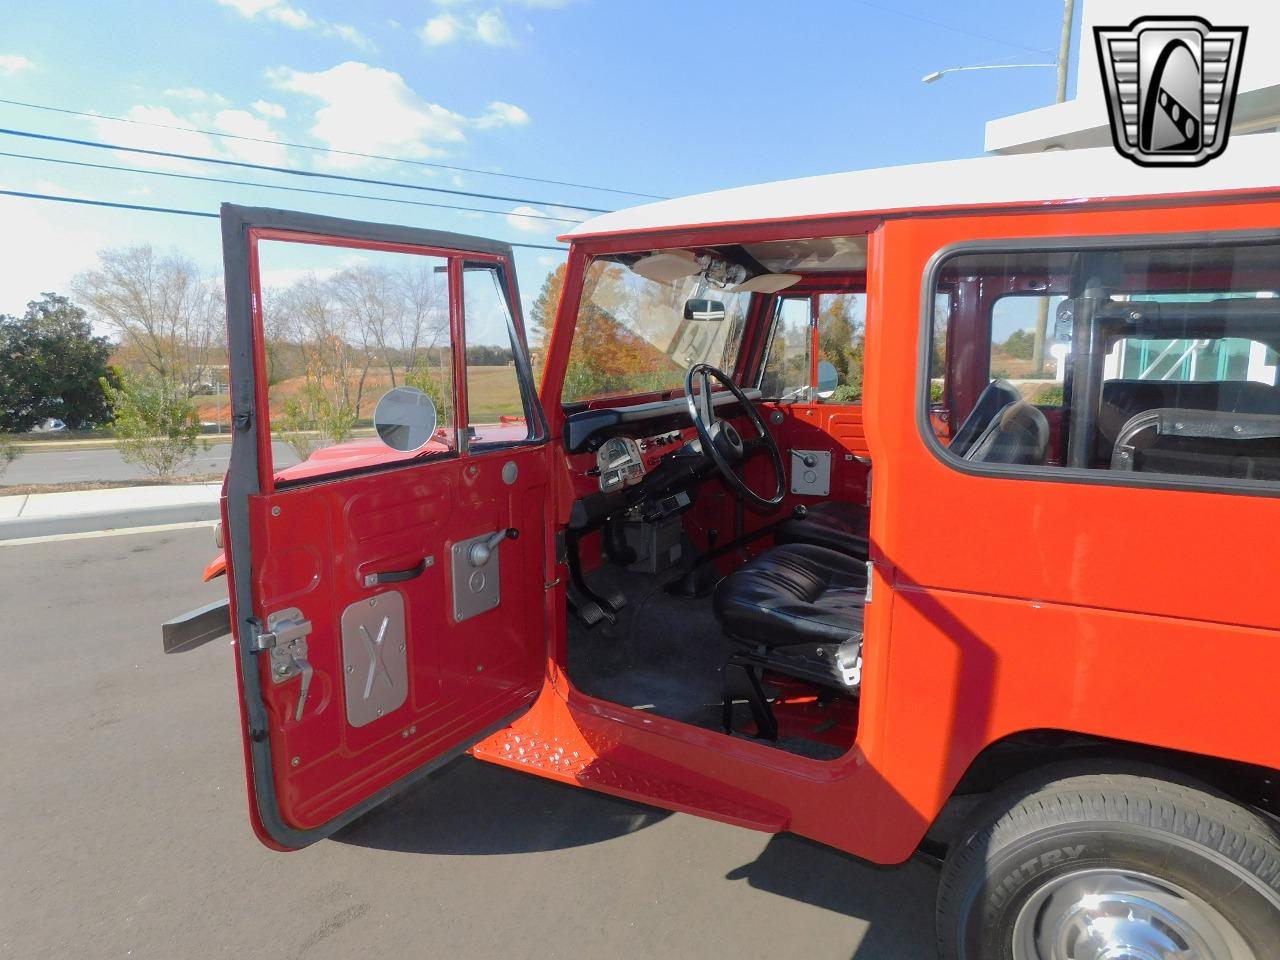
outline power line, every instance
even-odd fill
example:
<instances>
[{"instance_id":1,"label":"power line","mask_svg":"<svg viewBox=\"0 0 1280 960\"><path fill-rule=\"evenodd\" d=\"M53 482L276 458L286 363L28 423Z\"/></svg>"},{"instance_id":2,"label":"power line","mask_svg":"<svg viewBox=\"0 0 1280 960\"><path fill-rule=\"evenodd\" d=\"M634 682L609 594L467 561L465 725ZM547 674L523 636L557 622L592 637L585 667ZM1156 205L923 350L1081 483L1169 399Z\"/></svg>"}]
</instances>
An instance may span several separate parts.
<instances>
[{"instance_id":1,"label":"power line","mask_svg":"<svg viewBox=\"0 0 1280 960\"><path fill-rule=\"evenodd\" d=\"M1040 53L1052 54L1054 52L1047 48L1033 48L998 37L976 32L927 17L908 12L897 8L883 5L865 0L851 0L856 4L874 10L932 26L955 33L1022 50Z\"/></svg>"},{"instance_id":2,"label":"power line","mask_svg":"<svg viewBox=\"0 0 1280 960\"><path fill-rule=\"evenodd\" d=\"M220 215L216 213L103 200L0 189L0 196L10 196L18 198L60 202L83 205L214 219L219 219ZM535 244L520 242L509 242L509 246L515 247L563 252L568 248L560 245Z\"/></svg>"},{"instance_id":3,"label":"power line","mask_svg":"<svg viewBox=\"0 0 1280 960\"><path fill-rule=\"evenodd\" d=\"M23 101L0 98L0 103L15 106L69 115L212 136L229 139L280 146L365 159L381 160L418 166L560 186L626 195L658 200L669 199L662 196L640 192L516 174L504 173L441 163L377 154L367 153L223 132L205 129L103 114Z\"/></svg>"},{"instance_id":4,"label":"power line","mask_svg":"<svg viewBox=\"0 0 1280 960\"><path fill-rule=\"evenodd\" d=\"M551 221L569 224L577 224L583 221L541 214L529 214L389 197L331 191L312 188L293 187L232 179L220 178L118 165L102 164L18 153L0 151L0 157L23 159L84 168L115 171L177 179L242 186L273 190L355 199L369 200L449 210L490 214L500 216L513 216L527 219Z\"/></svg>"},{"instance_id":5,"label":"power line","mask_svg":"<svg viewBox=\"0 0 1280 960\"><path fill-rule=\"evenodd\" d=\"M288 167L254 163L243 161L112 144L90 140L57 136L30 131L0 128L0 134L30 139L154 156L306 177L404 189L503 202L563 207L593 213L607 213L613 211L573 204L513 197L353 176L304 170Z\"/></svg>"}]
</instances>

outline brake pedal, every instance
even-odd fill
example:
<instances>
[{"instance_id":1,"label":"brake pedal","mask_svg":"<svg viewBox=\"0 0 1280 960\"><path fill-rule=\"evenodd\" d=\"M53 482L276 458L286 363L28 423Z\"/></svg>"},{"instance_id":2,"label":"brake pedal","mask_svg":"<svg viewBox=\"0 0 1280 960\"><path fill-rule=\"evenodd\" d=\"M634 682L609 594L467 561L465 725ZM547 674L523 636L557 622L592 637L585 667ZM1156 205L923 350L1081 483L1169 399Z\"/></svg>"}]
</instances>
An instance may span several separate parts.
<instances>
[{"instance_id":1,"label":"brake pedal","mask_svg":"<svg viewBox=\"0 0 1280 960\"><path fill-rule=\"evenodd\" d=\"M597 597L602 604L614 612L618 612L627 606L627 600L621 591L613 591L606 593L598 593Z\"/></svg>"},{"instance_id":2,"label":"brake pedal","mask_svg":"<svg viewBox=\"0 0 1280 960\"><path fill-rule=\"evenodd\" d=\"M580 621L584 625L589 628L593 628L605 621L614 622L613 616L605 611L600 605L594 602L577 603L570 601L570 610Z\"/></svg>"}]
</instances>

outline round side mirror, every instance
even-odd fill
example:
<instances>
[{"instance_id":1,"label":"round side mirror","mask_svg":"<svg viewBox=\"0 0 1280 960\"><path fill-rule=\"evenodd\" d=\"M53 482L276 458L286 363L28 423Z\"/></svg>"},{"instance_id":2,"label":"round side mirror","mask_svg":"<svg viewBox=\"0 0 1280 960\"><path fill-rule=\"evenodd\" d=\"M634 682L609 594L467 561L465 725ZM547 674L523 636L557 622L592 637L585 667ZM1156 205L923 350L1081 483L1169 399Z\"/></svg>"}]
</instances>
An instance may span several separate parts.
<instances>
[{"instance_id":1,"label":"round side mirror","mask_svg":"<svg viewBox=\"0 0 1280 960\"><path fill-rule=\"evenodd\" d=\"M820 360L817 369L817 378L816 391L819 398L826 399L831 397L839 383L839 376L837 370L832 363L826 360Z\"/></svg>"},{"instance_id":2,"label":"round side mirror","mask_svg":"<svg viewBox=\"0 0 1280 960\"><path fill-rule=\"evenodd\" d=\"M408 452L419 450L431 440L436 430L438 418L434 402L422 391L413 387L395 387L380 398L374 412L374 426L381 441L394 450Z\"/></svg>"}]
</instances>

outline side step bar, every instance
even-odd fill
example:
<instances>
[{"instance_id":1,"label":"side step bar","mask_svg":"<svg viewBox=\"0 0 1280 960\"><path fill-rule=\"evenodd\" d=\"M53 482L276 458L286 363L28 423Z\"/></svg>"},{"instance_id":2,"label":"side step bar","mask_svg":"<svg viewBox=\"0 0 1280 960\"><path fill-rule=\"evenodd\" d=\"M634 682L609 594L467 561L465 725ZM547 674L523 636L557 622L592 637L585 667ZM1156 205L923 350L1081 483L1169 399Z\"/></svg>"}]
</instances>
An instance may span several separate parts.
<instances>
[{"instance_id":1,"label":"side step bar","mask_svg":"<svg viewBox=\"0 0 1280 960\"><path fill-rule=\"evenodd\" d=\"M190 611L166 622L162 626L163 649L166 654L187 652L211 641L231 634L229 599L225 598Z\"/></svg>"}]
</instances>

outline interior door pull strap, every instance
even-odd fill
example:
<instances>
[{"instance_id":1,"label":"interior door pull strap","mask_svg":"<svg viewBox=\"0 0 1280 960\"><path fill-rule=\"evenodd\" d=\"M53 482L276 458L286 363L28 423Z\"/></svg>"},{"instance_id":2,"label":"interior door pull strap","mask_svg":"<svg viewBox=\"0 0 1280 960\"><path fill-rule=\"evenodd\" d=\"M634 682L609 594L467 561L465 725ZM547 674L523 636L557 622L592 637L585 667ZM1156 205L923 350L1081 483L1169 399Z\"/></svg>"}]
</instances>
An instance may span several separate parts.
<instances>
[{"instance_id":1,"label":"interior door pull strap","mask_svg":"<svg viewBox=\"0 0 1280 960\"><path fill-rule=\"evenodd\" d=\"M434 564L434 556L426 556L412 567L402 570L364 574L362 581L365 587L375 587L383 584L407 581L418 577Z\"/></svg>"}]
</instances>

